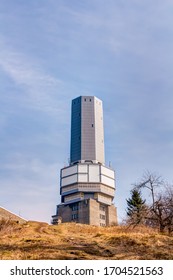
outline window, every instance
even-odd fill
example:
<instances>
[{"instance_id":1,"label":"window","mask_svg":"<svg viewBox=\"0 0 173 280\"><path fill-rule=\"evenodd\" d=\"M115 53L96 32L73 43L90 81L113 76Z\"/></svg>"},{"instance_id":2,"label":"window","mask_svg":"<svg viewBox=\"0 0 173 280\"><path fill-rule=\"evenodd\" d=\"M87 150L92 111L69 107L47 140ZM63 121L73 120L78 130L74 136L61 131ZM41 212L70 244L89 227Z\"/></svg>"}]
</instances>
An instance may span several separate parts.
<instances>
[{"instance_id":1,"label":"window","mask_svg":"<svg viewBox=\"0 0 173 280\"><path fill-rule=\"evenodd\" d=\"M74 204L73 206L72 204L72 211L74 211L78 210L78 204Z\"/></svg>"},{"instance_id":2,"label":"window","mask_svg":"<svg viewBox=\"0 0 173 280\"><path fill-rule=\"evenodd\" d=\"M91 103L91 98L90 101Z\"/></svg>"},{"instance_id":3,"label":"window","mask_svg":"<svg viewBox=\"0 0 173 280\"><path fill-rule=\"evenodd\" d=\"M105 220L105 215L100 214L100 219Z\"/></svg>"},{"instance_id":4,"label":"window","mask_svg":"<svg viewBox=\"0 0 173 280\"><path fill-rule=\"evenodd\" d=\"M94 124L92 124L92 127L94 127Z\"/></svg>"},{"instance_id":5,"label":"window","mask_svg":"<svg viewBox=\"0 0 173 280\"><path fill-rule=\"evenodd\" d=\"M100 205L100 211L105 211L105 206Z\"/></svg>"},{"instance_id":6,"label":"window","mask_svg":"<svg viewBox=\"0 0 173 280\"><path fill-rule=\"evenodd\" d=\"M84 99L85 101L86 103L86 98Z\"/></svg>"},{"instance_id":7,"label":"window","mask_svg":"<svg viewBox=\"0 0 173 280\"><path fill-rule=\"evenodd\" d=\"M72 214L72 220L77 220L78 218L78 214Z\"/></svg>"}]
</instances>

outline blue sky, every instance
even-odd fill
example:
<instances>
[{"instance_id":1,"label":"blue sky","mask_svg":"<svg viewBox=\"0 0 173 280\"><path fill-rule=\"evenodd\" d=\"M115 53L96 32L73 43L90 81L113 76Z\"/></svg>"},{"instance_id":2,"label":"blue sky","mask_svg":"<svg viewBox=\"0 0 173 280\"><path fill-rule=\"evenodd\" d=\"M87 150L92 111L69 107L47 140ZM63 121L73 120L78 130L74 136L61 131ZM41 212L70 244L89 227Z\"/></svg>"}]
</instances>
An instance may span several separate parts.
<instances>
[{"instance_id":1,"label":"blue sky","mask_svg":"<svg viewBox=\"0 0 173 280\"><path fill-rule=\"evenodd\" d=\"M50 216L55 213L55 205L60 202L59 187L59 171L68 161L70 149L70 115L71 99L83 95L94 95L103 100L104 112L106 164L111 163L116 172L116 189L115 203L118 208L118 215L120 222L125 215L126 201L130 194L131 185L138 181L146 170L156 173L172 184L173 180L173 77L173 2L169 0L147 0L143 1L135 0L32 0L28 1L20 0L0 0L0 205L28 219L50 222Z\"/></svg>"}]
</instances>

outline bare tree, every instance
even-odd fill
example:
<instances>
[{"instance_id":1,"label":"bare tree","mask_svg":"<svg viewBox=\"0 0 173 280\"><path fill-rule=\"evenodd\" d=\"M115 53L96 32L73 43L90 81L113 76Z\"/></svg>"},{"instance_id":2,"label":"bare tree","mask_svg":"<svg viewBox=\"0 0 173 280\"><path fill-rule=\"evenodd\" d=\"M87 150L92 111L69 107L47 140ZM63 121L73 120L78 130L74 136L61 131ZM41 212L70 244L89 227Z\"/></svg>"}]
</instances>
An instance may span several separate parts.
<instances>
[{"instance_id":1,"label":"bare tree","mask_svg":"<svg viewBox=\"0 0 173 280\"><path fill-rule=\"evenodd\" d=\"M173 188L170 184L169 187L161 177L147 171L144 175L142 179L139 183L135 184L135 188L139 190L145 189L145 190L149 191L150 197L151 197L151 201L148 205L149 210L146 217L146 224L147 224L154 227L158 227L161 233L165 230L167 230L170 234L173 230Z\"/></svg>"},{"instance_id":2,"label":"bare tree","mask_svg":"<svg viewBox=\"0 0 173 280\"><path fill-rule=\"evenodd\" d=\"M166 188L166 192L164 196L162 197L163 203L163 215L165 226L167 229L169 233L173 232L173 187L171 186L167 186Z\"/></svg>"}]
</instances>

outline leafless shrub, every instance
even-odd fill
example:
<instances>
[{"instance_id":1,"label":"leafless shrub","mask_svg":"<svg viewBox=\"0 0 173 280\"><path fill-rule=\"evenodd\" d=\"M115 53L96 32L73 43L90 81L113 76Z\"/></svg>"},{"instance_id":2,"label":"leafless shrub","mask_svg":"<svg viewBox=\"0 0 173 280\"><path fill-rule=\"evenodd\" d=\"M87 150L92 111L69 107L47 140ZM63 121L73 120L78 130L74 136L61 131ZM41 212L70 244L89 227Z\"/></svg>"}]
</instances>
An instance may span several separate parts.
<instances>
[{"instance_id":1,"label":"leafless shrub","mask_svg":"<svg viewBox=\"0 0 173 280\"><path fill-rule=\"evenodd\" d=\"M170 235L173 231L173 186L166 183L161 177L147 171L144 175L140 182L136 184L134 184L134 188L141 191L144 190L148 192L149 193L147 205L146 211L144 213L143 220L143 224L154 228L158 228L160 232L168 232ZM136 221L135 216L132 222L135 226ZM149 200L150 197L150 202Z\"/></svg>"}]
</instances>

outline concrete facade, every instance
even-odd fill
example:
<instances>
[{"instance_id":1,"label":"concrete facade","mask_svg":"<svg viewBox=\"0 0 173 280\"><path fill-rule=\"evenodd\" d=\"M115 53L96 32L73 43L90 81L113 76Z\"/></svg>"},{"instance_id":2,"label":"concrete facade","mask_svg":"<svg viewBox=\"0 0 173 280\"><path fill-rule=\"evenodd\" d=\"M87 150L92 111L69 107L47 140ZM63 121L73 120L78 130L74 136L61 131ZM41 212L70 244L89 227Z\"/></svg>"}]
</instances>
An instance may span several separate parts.
<instances>
[{"instance_id":1,"label":"concrete facade","mask_svg":"<svg viewBox=\"0 0 173 280\"><path fill-rule=\"evenodd\" d=\"M117 210L113 203L115 192L115 174L114 170L104 165L104 140L103 117L102 101L96 97L90 96L81 96L72 100L71 131L70 164L66 167L61 169L60 176L60 187L61 203L57 205L56 214L52 216L52 223L54 224L68 222L75 222L100 226L107 226L117 224Z\"/></svg>"},{"instance_id":2,"label":"concrete facade","mask_svg":"<svg viewBox=\"0 0 173 280\"><path fill-rule=\"evenodd\" d=\"M107 226L116 225L117 223L117 214L116 209L114 205L108 205L100 203L95 199L89 198L90 199L86 199L79 202L68 204L63 204L57 205L57 214L53 216L52 215L53 220L53 224L57 224L69 222L74 222L99 226Z\"/></svg>"},{"instance_id":3,"label":"concrete facade","mask_svg":"<svg viewBox=\"0 0 173 280\"><path fill-rule=\"evenodd\" d=\"M78 162L90 161L95 162L99 162L103 164L105 160L104 157L104 141L103 118L103 114L102 101L96 97L90 96L81 96L72 100L71 130L71 139L70 162L72 164Z\"/></svg>"}]
</instances>

